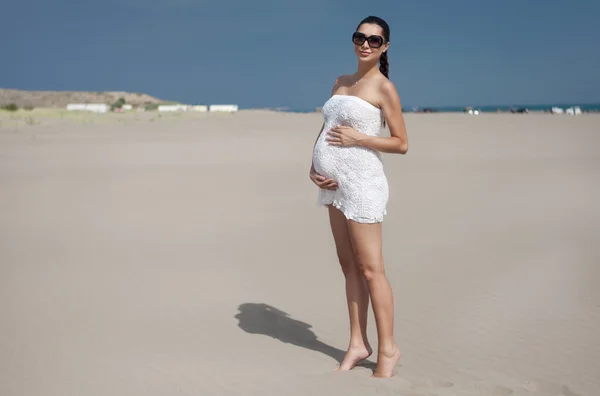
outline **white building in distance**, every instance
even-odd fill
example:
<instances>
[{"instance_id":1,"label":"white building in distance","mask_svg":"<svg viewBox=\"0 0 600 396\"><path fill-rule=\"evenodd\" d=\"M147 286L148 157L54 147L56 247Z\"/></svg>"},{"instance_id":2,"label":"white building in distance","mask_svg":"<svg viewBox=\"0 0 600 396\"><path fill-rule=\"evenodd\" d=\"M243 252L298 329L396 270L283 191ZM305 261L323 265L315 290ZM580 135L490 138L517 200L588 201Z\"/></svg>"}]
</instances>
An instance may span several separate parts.
<instances>
[{"instance_id":1,"label":"white building in distance","mask_svg":"<svg viewBox=\"0 0 600 396\"><path fill-rule=\"evenodd\" d=\"M238 110L238 105L210 105L209 110L211 112L237 112Z\"/></svg>"},{"instance_id":2,"label":"white building in distance","mask_svg":"<svg viewBox=\"0 0 600 396\"><path fill-rule=\"evenodd\" d=\"M177 104L175 105L159 105L158 107L158 111L161 112L178 112L187 111L189 107L190 106Z\"/></svg>"},{"instance_id":3,"label":"white building in distance","mask_svg":"<svg viewBox=\"0 0 600 396\"><path fill-rule=\"evenodd\" d=\"M69 111L88 111L98 113L105 113L109 111L110 110L110 106L106 104L68 104L66 108Z\"/></svg>"}]
</instances>

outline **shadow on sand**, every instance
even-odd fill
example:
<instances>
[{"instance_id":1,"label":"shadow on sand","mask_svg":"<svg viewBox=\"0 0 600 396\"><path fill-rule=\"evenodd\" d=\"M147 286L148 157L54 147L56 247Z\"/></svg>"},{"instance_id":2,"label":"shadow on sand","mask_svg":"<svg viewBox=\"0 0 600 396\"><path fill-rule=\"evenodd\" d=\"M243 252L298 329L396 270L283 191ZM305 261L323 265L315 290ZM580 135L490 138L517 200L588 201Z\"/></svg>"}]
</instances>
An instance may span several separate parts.
<instances>
[{"instance_id":1,"label":"shadow on sand","mask_svg":"<svg viewBox=\"0 0 600 396\"><path fill-rule=\"evenodd\" d=\"M247 333L254 334L262 334L277 339L282 342L291 344L314 351L322 353L332 358L341 364L345 355L345 351L333 347L318 340L314 332L310 329L312 326L301 321L291 318L289 314L271 306L263 303L243 303L238 308L239 312L235 317L239 321L238 326ZM374 371L376 364L367 360L360 363L356 366L364 367Z\"/></svg>"}]
</instances>

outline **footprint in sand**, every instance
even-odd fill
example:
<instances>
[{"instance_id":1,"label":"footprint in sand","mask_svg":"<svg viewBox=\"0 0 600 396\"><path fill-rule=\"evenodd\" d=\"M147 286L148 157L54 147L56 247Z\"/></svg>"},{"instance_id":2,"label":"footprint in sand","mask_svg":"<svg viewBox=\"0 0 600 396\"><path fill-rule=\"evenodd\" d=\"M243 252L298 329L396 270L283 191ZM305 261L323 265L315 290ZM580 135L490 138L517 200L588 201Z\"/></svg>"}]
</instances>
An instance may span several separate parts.
<instances>
[{"instance_id":1,"label":"footprint in sand","mask_svg":"<svg viewBox=\"0 0 600 396\"><path fill-rule=\"evenodd\" d=\"M507 396L513 394L514 392L512 389L505 387L493 384L482 382L472 382L464 385L461 389L464 388L468 395L478 395L501 396Z\"/></svg>"},{"instance_id":2,"label":"footprint in sand","mask_svg":"<svg viewBox=\"0 0 600 396\"><path fill-rule=\"evenodd\" d=\"M433 395L446 396L508 396L514 393L512 389L484 382L467 382L460 384L456 384L447 380L435 379L401 379L400 386L396 386L395 393L404 396L418 396L425 395L429 396Z\"/></svg>"},{"instance_id":3,"label":"footprint in sand","mask_svg":"<svg viewBox=\"0 0 600 396\"><path fill-rule=\"evenodd\" d=\"M449 388L454 386L454 383L449 381L442 380L436 379L425 379L423 380L416 380L413 384L414 386L432 388Z\"/></svg>"},{"instance_id":4,"label":"footprint in sand","mask_svg":"<svg viewBox=\"0 0 600 396\"><path fill-rule=\"evenodd\" d=\"M431 395L433 391L436 394L443 389L447 389L453 387L455 384L449 381L433 379L408 379L400 378L395 381L395 386L394 393L399 395L408 396L414 396Z\"/></svg>"},{"instance_id":5,"label":"footprint in sand","mask_svg":"<svg viewBox=\"0 0 600 396\"><path fill-rule=\"evenodd\" d=\"M523 384L523 388L530 392L536 394L558 396L582 396L570 390L568 386L562 384L554 383L546 381L529 381Z\"/></svg>"},{"instance_id":6,"label":"footprint in sand","mask_svg":"<svg viewBox=\"0 0 600 396\"><path fill-rule=\"evenodd\" d=\"M394 394L405 396L509 396L516 392L513 389L488 382L478 381L468 381L456 383L440 379L422 378L405 378L396 378L394 385ZM582 396L570 390L568 386L562 384L545 381L529 381L522 384L522 388L517 394L523 394L523 389L532 396Z\"/></svg>"}]
</instances>

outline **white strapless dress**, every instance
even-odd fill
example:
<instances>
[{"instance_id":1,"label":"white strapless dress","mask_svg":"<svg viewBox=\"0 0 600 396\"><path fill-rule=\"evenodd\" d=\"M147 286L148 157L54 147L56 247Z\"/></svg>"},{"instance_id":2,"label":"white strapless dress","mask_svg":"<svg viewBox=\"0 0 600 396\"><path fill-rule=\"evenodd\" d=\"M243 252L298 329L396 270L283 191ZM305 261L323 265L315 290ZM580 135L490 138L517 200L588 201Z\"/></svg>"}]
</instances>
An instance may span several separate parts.
<instances>
[{"instance_id":1,"label":"white strapless dress","mask_svg":"<svg viewBox=\"0 0 600 396\"><path fill-rule=\"evenodd\" d=\"M317 202L319 206L332 205L341 210L347 218L362 223L375 223L382 222L386 211L389 194L388 182L384 172L381 152L362 147L352 147L332 146L326 139L328 130L337 125L349 126L362 133L371 136L379 136L383 125L383 115L381 110L368 102L356 96L342 95L335 94L323 105L324 128L315 145L313 156L313 164L316 172L334 180L339 184L337 190L331 190L319 189Z\"/></svg>"}]
</instances>

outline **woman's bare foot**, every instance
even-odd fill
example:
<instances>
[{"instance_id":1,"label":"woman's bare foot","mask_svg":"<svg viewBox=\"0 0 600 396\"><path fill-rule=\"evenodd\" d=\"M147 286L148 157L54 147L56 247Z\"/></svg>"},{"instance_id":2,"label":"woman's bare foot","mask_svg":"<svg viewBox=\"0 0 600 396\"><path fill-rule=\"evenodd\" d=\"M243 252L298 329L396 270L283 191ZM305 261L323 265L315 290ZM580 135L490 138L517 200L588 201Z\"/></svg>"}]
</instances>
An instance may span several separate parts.
<instances>
[{"instance_id":1,"label":"woman's bare foot","mask_svg":"<svg viewBox=\"0 0 600 396\"><path fill-rule=\"evenodd\" d=\"M378 360L376 370L372 377L381 378L387 378L392 377L394 373L394 369L400 358L401 354L399 348L396 346L387 353L383 352L383 351L378 353Z\"/></svg>"},{"instance_id":2,"label":"woman's bare foot","mask_svg":"<svg viewBox=\"0 0 600 396\"><path fill-rule=\"evenodd\" d=\"M348 350L346 354L342 363L335 371L347 371L352 369L361 361L368 358L372 353L372 348L368 345L366 346L351 346Z\"/></svg>"}]
</instances>

